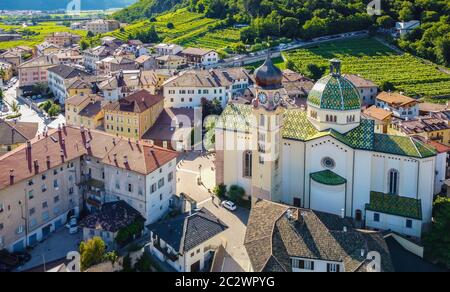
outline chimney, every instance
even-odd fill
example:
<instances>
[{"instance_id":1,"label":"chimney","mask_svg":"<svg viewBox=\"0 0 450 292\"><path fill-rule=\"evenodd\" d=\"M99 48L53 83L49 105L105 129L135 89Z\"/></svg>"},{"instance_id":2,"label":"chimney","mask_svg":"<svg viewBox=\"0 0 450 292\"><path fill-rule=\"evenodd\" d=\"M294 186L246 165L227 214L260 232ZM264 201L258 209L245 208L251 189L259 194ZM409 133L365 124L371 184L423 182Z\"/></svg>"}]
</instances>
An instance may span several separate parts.
<instances>
[{"instance_id":1,"label":"chimney","mask_svg":"<svg viewBox=\"0 0 450 292\"><path fill-rule=\"evenodd\" d=\"M341 209L341 219L344 219L345 217L345 210L343 209Z\"/></svg>"},{"instance_id":2,"label":"chimney","mask_svg":"<svg viewBox=\"0 0 450 292\"><path fill-rule=\"evenodd\" d=\"M363 249L360 250L361 257L364 257L365 255L365 250Z\"/></svg>"},{"instance_id":3,"label":"chimney","mask_svg":"<svg viewBox=\"0 0 450 292\"><path fill-rule=\"evenodd\" d=\"M10 185L13 185L14 183L14 169L10 169Z\"/></svg>"},{"instance_id":4,"label":"chimney","mask_svg":"<svg viewBox=\"0 0 450 292\"><path fill-rule=\"evenodd\" d=\"M30 150L31 150L32 146L31 142L29 139L27 142L27 149Z\"/></svg>"},{"instance_id":5,"label":"chimney","mask_svg":"<svg viewBox=\"0 0 450 292\"><path fill-rule=\"evenodd\" d=\"M113 141L113 145L116 145L116 141L114 137L112 143Z\"/></svg>"},{"instance_id":6,"label":"chimney","mask_svg":"<svg viewBox=\"0 0 450 292\"><path fill-rule=\"evenodd\" d=\"M345 225L343 228L343 232L347 233L345 232L347 232L347 227Z\"/></svg>"},{"instance_id":7,"label":"chimney","mask_svg":"<svg viewBox=\"0 0 450 292\"><path fill-rule=\"evenodd\" d=\"M117 162L117 154L113 154L114 160L114 162Z\"/></svg>"},{"instance_id":8,"label":"chimney","mask_svg":"<svg viewBox=\"0 0 450 292\"><path fill-rule=\"evenodd\" d=\"M60 155L62 163L66 162L65 161L64 151L62 150L60 150Z\"/></svg>"},{"instance_id":9,"label":"chimney","mask_svg":"<svg viewBox=\"0 0 450 292\"><path fill-rule=\"evenodd\" d=\"M39 164L38 160L34 160L34 164L35 172L38 173L39 171Z\"/></svg>"},{"instance_id":10,"label":"chimney","mask_svg":"<svg viewBox=\"0 0 450 292\"><path fill-rule=\"evenodd\" d=\"M128 158L126 154L124 157L124 164L128 164Z\"/></svg>"},{"instance_id":11,"label":"chimney","mask_svg":"<svg viewBox=\"0 0 450 292\"><path fill-rule=\"evenodd\" d=\"M46 158L47 168L50 168L51 163L50 156L47 156Z\"/></svg>"},{"instance_id":12,"label":"chimney","mask_svg":"<svg viewBox=\"0 0 450 292\"><path fill-rule=\"evenodd\" d=\"M87 140L86 143L85 147L87 148L85 149L90 149L91 147L91 140Z\"/></svg>"}]
</instances>

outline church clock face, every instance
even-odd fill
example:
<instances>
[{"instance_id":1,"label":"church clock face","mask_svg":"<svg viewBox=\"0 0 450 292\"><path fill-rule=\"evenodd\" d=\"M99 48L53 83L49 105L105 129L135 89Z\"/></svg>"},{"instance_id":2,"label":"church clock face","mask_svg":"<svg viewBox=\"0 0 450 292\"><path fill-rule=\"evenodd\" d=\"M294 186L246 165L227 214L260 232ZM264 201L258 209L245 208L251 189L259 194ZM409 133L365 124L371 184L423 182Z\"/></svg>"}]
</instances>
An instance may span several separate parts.
<instances>
[{"instance_id":1,"label":"church clock face","mask_svg":"<svg viewBox=\"0 0 450 292\"><path fill-rule=\"evenodd\" d=\"M258 98L261 103L264 104L267 102L267 96L266 94L261 92L261 93L258 94Z\"/></svg>"},{"instance_id":2,"label":"church clock face","mask_svg":"<svg viewBox=\"0 0 450 292\"><path fill-rule=\"evenodd\" d=\"M274 100L275 104L279 104L281 100L281 96L279 92L276 92L274 96Z\"/></svg>"}]
</instances>

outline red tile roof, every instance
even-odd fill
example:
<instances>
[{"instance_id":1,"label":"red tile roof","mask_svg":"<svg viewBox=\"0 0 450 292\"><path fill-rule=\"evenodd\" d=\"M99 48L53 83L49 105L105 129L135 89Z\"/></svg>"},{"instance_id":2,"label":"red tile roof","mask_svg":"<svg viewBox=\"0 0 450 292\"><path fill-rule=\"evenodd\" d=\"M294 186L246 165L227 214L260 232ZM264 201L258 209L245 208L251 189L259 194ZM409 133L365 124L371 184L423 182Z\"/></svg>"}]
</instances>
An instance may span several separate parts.
<instances>
[{"instance_id":1,"label":"red tile roof","mask_svg":"<svg viewBox=\"0 0 450 292\"><path fill-rule=\"evenodd\" d=\"M142 174L147 175L166 163L174 159L179 155L176 152L147 144L140 141L130 141L100 131L92 130L85 130L83 131L75 127L67 126L59 130L50 130L46 136L39 136L30 141L29 145L25 144L0 157L0 189L5 188L14 183L31 178L34 176L45 172L52 168L57 167L84 155L89 155L98 159L103 163ZM114 161L114 154L117 154L117 162ZM127 155L128 164L123 160ZM10 178L13 173L13 180Z\"/></svg>"}]
</instances>

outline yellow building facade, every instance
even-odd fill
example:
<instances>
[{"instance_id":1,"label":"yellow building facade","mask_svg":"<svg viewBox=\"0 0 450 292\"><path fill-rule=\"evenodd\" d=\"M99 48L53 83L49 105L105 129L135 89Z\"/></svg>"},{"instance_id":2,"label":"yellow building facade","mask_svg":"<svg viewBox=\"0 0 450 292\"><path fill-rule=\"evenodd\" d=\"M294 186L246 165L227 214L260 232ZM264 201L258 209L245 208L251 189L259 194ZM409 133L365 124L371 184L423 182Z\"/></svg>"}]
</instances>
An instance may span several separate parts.
<instances>
[{"instance_id":1,"label":"yellow building facade","mask_svg":"<svg viewBox=\"0 0 450 292\"><path fill-rule=\"evenodd\" d=\"M162 96L153 95L149 92L145 90L141 90L127 97L115 102L108 102L103 108L105 117L104 122L104 128L106 132L124 137L137 139L142 137L155 123L164 108L164 100Z\"/></svg>"}]
</instances>

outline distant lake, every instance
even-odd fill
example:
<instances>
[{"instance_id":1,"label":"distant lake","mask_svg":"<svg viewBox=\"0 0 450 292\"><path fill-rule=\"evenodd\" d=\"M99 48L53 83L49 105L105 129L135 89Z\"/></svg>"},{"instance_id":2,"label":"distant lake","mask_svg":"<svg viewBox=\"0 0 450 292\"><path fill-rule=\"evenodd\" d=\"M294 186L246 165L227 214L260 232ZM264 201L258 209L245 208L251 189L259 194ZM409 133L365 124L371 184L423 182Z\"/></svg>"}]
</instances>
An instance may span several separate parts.
<instances>
[{"instance_id":1,"label":"distant lake","mask_svg":"<svg viewBox=\"0 0 450 292\"><path fill-rule=\"evenodd\" d=\"M6 0L0 0L0 10L54 10L65 9L72 0L14 0L10 1ZM101 10L113 8L122 8L132 4L139 0L79 0L81 5L81 10Z\"/></svg>"}]
</instances>

